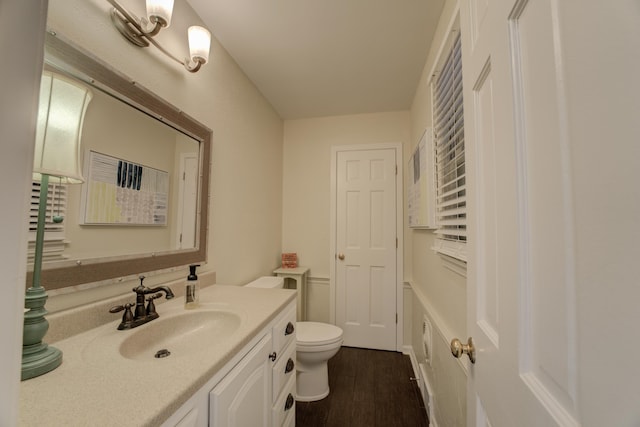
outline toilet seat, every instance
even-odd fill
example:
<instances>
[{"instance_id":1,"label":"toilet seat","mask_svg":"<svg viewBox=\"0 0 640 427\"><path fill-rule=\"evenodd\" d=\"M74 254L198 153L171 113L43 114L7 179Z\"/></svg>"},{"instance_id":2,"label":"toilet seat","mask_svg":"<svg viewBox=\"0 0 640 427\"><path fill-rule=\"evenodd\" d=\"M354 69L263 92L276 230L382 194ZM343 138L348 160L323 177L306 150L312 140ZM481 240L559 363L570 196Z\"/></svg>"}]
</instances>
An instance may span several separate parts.
<instances>
[{"instance_id":1,"label":"toilet seat","mask_svg":"<svg viewBox=\"0 0 640 427\"><path fill-rule=\"evenodd\" d=\"M342 340L343 332L339 327L329 324L305 321L296 323L296 336L297 346L307 347L322 346L330 344L333 344Z\"/></svg>"}]
</instances>

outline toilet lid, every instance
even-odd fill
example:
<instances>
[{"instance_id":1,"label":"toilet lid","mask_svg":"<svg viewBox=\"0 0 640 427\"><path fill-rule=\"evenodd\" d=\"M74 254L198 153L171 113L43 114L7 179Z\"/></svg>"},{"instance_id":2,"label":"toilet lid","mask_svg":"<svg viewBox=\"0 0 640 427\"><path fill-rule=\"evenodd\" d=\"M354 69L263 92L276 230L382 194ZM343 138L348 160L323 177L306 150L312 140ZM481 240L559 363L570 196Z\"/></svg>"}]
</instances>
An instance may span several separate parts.
<instances>
[{"instance_id":1,"label":"toilet lid","mask_svg":"<svg viewBox=\"0 0 640 427\"><path fill-rule=\"evenodd\" d=\"M321 345L331 343L342 339L343 333L342 329L336 326L330 324L315 322L296 322L296 339L298 344L307 345Z\"/></svg>"}]
</instances>

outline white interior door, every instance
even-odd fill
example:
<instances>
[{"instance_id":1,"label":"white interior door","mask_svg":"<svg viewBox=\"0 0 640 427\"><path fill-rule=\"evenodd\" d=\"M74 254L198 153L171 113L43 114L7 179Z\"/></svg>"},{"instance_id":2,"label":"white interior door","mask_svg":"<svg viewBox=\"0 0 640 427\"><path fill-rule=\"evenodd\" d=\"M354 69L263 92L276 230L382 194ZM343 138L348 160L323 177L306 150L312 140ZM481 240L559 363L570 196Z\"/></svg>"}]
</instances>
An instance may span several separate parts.
<instances>
[{"instance_id":1,"label":"white interior door","mask_svg":"<svg viewBox=\"0 0 640 427\"><path fill-rule=\"evenodd\" d=\"M198 173L198 158L196 153L190 153L181 155L181 171L182 179L179 185L178 226L178 249L185 248L195 248L196 242L196 222Z\"/></svg>"},{"instance_id":2,"label":"white interior door","mask_svg":"<svg viewBox=\"0 0 640 427\"><path fill-rule=\"evenodd\" d=\"M385 350L396 350L396 311L397 293L396 236L397 203L396 184L396 149L370 149L337 151L336 156L336 189L335 290L336 294L335 307L336 324L344 330L344 345Z\"/></svg>"},{"instance_id":3,"label":"white interior door","mask_svg":"<svg viewBox=\"0 0 640 427\"><path fill-rule=\"evenodd\" d=\"M620 266L627 253L637 253L639 194L636 175L640 164L638 148L638 29L640 10L636 1L611 2L542 0L463 0L461 4L465 121L469 194L468 332L476 342L477 362L469 368L468 417L469 426L639 425L638 390L624 376L639 374L633 356L638 350L637 317L627 300L638 299L637 272ZM616 239L593 229L624 224L625 237ZM634 348L626 350L627 357L615 357L617 341ZM600 243L590 236L601 235Z\"/></svg>"}]
</instances>

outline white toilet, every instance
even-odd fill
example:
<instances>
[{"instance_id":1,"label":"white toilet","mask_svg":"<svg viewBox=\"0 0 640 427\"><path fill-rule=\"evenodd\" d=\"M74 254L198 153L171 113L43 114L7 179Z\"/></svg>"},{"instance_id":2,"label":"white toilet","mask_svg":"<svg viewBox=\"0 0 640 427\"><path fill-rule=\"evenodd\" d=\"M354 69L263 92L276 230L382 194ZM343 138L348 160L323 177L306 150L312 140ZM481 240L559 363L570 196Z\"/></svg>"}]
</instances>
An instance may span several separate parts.
<instances>
[{"instance_id":1,"label":"white toilet","mask_svg":"<svg viewBox=\"0 0 640 427\"><path fill-rule=\"evenodd\" d=\"M330 324L315 322L298 321L296 325L296 383L297 393L296 400L305 402L323 399L329 394L328 372L327 361L338 352L343 341L343 332L341 328ZM270 288L284 288L284 278L272 276L263 276L245 285L249 287Z\"/></svg>"}]
</instances>

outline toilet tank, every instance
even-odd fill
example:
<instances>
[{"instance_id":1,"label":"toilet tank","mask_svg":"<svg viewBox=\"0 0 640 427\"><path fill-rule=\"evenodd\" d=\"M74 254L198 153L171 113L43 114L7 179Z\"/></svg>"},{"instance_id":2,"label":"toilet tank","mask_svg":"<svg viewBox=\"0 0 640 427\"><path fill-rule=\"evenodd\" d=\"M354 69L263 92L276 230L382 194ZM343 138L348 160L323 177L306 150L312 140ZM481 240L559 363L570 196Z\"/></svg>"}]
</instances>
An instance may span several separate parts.
<instances>
[{"instance_id":1,"label":"toilet tank","mask_svg":"<svg viewBox=\"0 0 640 427\"><path fill-rule=\"evenodd\" d=\"M280 277L272 276L263 276L245 285L246 287L263 288L284 288L284 278Z\"/></svg>"}]
</instances>

